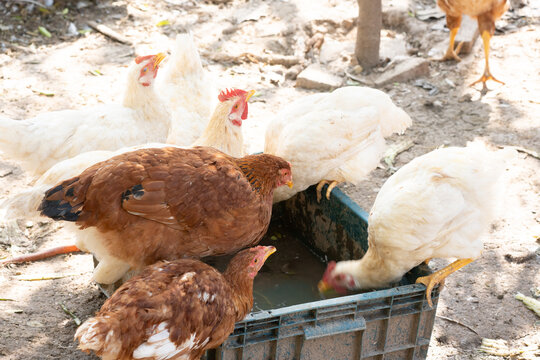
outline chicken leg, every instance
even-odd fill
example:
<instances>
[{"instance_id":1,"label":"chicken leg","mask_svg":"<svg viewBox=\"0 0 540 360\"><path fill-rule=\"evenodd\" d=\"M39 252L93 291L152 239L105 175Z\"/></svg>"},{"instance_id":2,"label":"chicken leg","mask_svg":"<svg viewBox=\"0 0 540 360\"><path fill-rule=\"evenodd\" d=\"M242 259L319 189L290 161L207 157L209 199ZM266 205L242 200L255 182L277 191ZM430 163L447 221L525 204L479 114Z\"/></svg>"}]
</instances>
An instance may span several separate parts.
<instances>
[{"instance_id":1,"label":"chicken leg","mask_svg":"<svg viewBox=\"0 0 540 360\"><path fill-rule=\"evenodd\" d=\"M445 54L440 60L440 61L455 60L459 62L462 59L457 55L460 53L463 43L464 42L460 42L456 48L454 50L455 38L458 32L459 28L453 28L450 32L450 39L449 46Z\"/></svg>"},{"instance_id":2,"label":"chicken leg","mask_svg":"<svg viewBox=\"0 0 540 360\"><path fill-rule=\"evenodd\" d=\"M454 49L455 39L458 33L461 24L462 16L461 15L457 16L447 15L446 18L447 26L450 30L450 37L449 46L445 54L439 61L455 60L459 62L461 59L458 55L460 51L463 44L462 42L459 43L456 49Z\"/></svg>"},{"instance_id":3,"label":"chicken leg","mask_svg":"<svg viewBox=\"0 0 540 360\"><path fill-rule=\"evenodd\" d=\"M28 262L35 261L51 257L57 255L64 254L81 251L77 246L73 245L65 245L67 246L62 246L49 249L39 252L31 254L28 254L13 258L0 261L0 265L4 265L18 263Z\"/></svg>"},{"instance_id":4,"label":"chicken leg","mask_svg":"<svg viewBox=\"0 0 540 360\"><path fill-rule=\"evenodd\" d=\"M491 33L487 30L482 31L482 37L483 41L485 58L485 67L483 75L476 81L469 85L473 86L481 81L483 84L482 93L487 92L487 88L486 83L489 79L495 81L504 85L504 82L497 79L492 76L489 69L489 61L490 43Z\"/></svg>"},{"instance_id":5,"label":"chicken leg","mask_svg":"<svg viewBox=\"0 0 540 360\"><path fill-rule=\"evenodd\" d=\"M332 191L339 183L338 181L332 180L323 180L318 183L316 190L317 192L317 201L319 204L322 198L322 189L324 185L328 185L328 187L326 191L326 197L328 201L330 199L330 195Z\"/></svg>"},{"instance_id":6,"label":"chicken leg","mask_svg":"<svg viewBox=\"0 0 540 360\"><path fill-rule=\"evenodd\" d=\"M423 277L419 277L416 281L416 283L423 283L426 287L426 296L429 306L431 307L433 306L431 298L431 294L432 290L437 284L441 284L447 276L465 266L473 261L473 259L461 259L456 261L442 269L430 275Z\"/></svg>"}]
</instances>

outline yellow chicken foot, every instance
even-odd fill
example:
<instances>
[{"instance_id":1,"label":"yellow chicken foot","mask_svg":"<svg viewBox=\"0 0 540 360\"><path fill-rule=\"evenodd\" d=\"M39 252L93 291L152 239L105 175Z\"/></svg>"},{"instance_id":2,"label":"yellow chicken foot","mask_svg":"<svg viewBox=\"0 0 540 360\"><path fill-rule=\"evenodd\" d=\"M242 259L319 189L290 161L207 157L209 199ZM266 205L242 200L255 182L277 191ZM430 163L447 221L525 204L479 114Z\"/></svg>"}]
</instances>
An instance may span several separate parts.
<instances>
[{"instance_id":1,"label":"yellow chicken foot","mask_svg":"<svg viewBox=\"0 0 540 360\"><path fill-rule=\"evenodd\" d=\"M461 259L456 261L444 268L430 275L423 277L419 277L416 281L416 283L423 283L426 287L426 296L429 306L432 307L431 293L433 288L438 284L444 284L444 279L452 273L458 270L473 261L473 259Z\"/></svg>"},{"instance_id":2,"label":"yellow chicken foot","mask_svg":"<svg viewBox=\"0 0 540 360\"><path fill-rule=\"evenodd\" d=\"M330 195L332 191L339 183L339 182L332 180L333 181L327 180L323 180L318 183L316 190L317 194L317 201L319 204L322 198L322 190L323 186L328 184L328 187L326 191L326 197L328 201L330 199Z\"/></svg>"},{"instance_id":3,"label":"yellow chicken foot","mask_svg":"<svg viewBox=\"0 0 540 360\"><path fill-rule=\"evenodd\" d=\"M459 28L455 28L450 31L450 41L449 46L445 54L439 61L455 60L459 62L461 59L458 55L462 47L463 43L461 41L458 45L454 51L455 38L458 32Z\"/></svg>"},{"instance_id":4,"label":"yellow chicken foot","mask_svg":"<svg viewBox=\"0 0 540 360\"><path fill-rule=\"evenodd\" d=\"M482 81L483 85L482 92L484 95L487 91L486 81L491 80L495 81L504 85L505 83L497 79L491 75L489 68L489 62L490 42L491 34L487 31L482 32L483 45L484 43L485 63L485 69L483 75L476 81L469 85L472 86Z\"/></svg>"}]
</instances>

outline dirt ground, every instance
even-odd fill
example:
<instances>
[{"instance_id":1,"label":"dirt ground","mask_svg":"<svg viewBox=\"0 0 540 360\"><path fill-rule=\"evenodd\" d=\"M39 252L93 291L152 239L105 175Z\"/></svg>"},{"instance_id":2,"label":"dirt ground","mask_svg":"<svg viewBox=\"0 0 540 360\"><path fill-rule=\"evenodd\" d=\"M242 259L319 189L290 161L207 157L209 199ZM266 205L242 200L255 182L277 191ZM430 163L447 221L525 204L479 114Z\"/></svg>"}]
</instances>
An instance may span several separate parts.
<instances>
[{"instance_id":1,"label":"dirt ground","mask_svg":"<svg viewBox=\"0 0 540 360\"><path fill-rule=\"evenodd\" d=\"M292 99L311 92L294 87L296 74L310 63L320 62L329 71L343 78L354 70L353 56L357 3L353 0L192 1L188 0L145 1L141 0L54 1L54 7L45 12L29 8L28 2L7 0L0 3L0 115L20 119L33 116L41 112L117 101L126 67L135 55L169 50L177 32L190 28L202 53L205 65L220 87L255 88L260 95L251 106L245 132L252 152L262 150L264 128L278 109ZM389 144L411 139L415 146L397 156L395 164L398 168L418 156L440 146L465 145L468 140L482 139L494 146L515 146L530 150L530 154L522 152L505 174L505 206L485 238L484 256L448 278L440 300L428 359L494 359L498 356L484 354L478 350L482 338L504 339L516 358L540 358L540 319L513 296L518 292L531 296L531 288L540 288L540 161L537 156L540 151L540 4L525 0L518 0L497 24L497 32L491 43L491 70L505 85L489 82L490 91L484 95L468 85L480 76L485 63L480 40L461 63L429 61L429 76L381 87L413 117L414 124L400 137L391 138ZM61 303L84 321L100 307L105 298L91 281L92 261L90 255L75 254L27 265L0 268L0 358L7 359L90 359L95 357L81 353L72 339L77 324L61 310ZM375 77L392 61L404 56L426 58L439 57L447 45L448 32L444 26L444 17L420 20L414 15L435 7L434 0L384 1L381 64L370 76ZM0 258L69 243L72 236L57 223L21 219L16 223L0 225ZM391 173L382 161L380 166L361 184L341 186L365 209L370 209L379 188ZM31 179L12 161L0 156L0 198L26 188ZM300 64L290 67L251 62L240 54L245 53L283 55L301 59ZM120 44L87 27L87 20L100 21L127 38L133 45ZM316 34L324 34L323 48L305 49ZM24 282L24 277L35 278L62 274L58 279ZM228 54L233 61L216 61L216 54ZM435 260L434 267L439 268L447 264L447 260ZM52 36L46 37L37 26L43 26Z\"/></svg>"}]
</instances>

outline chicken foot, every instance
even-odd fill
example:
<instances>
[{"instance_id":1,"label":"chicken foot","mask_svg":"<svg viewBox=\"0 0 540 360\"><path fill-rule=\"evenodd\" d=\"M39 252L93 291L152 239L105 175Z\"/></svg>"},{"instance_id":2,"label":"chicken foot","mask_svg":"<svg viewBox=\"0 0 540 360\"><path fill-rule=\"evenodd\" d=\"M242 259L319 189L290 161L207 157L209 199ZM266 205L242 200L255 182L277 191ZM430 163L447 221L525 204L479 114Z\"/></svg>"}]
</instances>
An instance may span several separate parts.
<instances>
[{"instance_id":1,"label":"chicken foot","mask_svg":"<svg viewBox=\"0 0 540 360\"><path fill-rule=\"evenodd\" d=\"M328 187L326 191L326 196L327 200L330 200L330 195L332 191L339 183L338 181L332 180L323 180L318 183L316 190L317 194L317 201L319 204L322 198L322 189L324 185L328 185Z\"/></svg>"},{"instance_id":2,"label":"chicken foot","mask_svg":"<svg viewBox=\"0 0 540 360\"><path fill-rule=\"evenodd\" d=\"M491 35L489 31L486 30L482 32L482 37L484 46L485 62L485 67L483 75L476 81L469 85L473 86L481 81L483 84L482 93L484 94L488 91L486 84L487 80L492 80L496 82L500 83L504 85L505 83L499 80L492 76L489 69L489 63L490 41Z\"/></svg>"},{"instance_id":3,"label":"chicken foot","mask_svg":"<svg viewBox=\"0 0 540 360\"><path fill-rule=\"evenodd\" d=\"M458 270L473 261L473 259L461 259L456 261L442 269L435 272L428 276L420 277L416 280L416 283L423 283L426 287L426 296L429 306L432 307L433 305L431 298L431 293L433 288L438 284L443 284L444 279L452 273Z\"/></svg>"},{"instance_id":4,"label":"chicken foot","mask_svg":"<svg viewBox=\"0 0 540 360\"><path fill-rule=\"evenodd\" d=\"M450 39L449 46L445 54L439 61L455 60L459 62L462 60L458 55L460 53L463 43L464 42L460 42L454 50L455 38L459 29L459 27L458 27L456 28L451 29L450 34Z\"/></svg>"},{"instance_id":5,"label":"chicken foot","mask_svg":"<svg viewBox=\"0 0 540 360\"><path fill-rule=\"evenodd\" d=\"M14 264L17 263L30 262L40 260L62 254L66 254L74 252L78 252L81 251L77 246L73 245L65 245L67 246L62 246L49 249L35 253L23 255L18 257L13 258L0 261L0 265Z\"/></svg>"}]
</instances>

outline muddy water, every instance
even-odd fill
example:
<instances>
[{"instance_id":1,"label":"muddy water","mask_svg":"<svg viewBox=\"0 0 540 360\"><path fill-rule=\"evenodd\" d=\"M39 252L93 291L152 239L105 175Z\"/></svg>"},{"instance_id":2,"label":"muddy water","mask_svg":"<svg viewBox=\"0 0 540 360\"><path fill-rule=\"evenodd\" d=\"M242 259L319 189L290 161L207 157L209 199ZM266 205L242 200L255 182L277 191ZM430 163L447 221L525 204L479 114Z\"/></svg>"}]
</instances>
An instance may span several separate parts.
<instances>
[{"instance_id":1,"label":"muddy water","mask_svg":"<svg viewBox=\"0 0 540 360\"><path fill-rule=\"evenodd\" d=\"M279 224L272 224L266 236L261 240L260 245L274 245L278 251L269 257L265 264L255 279L254 290L254 304L253 311L274 309L319 300L321 299L317 289L317 284L325 269L325 265L320 258L315 255L290 231ZM211 258L206 262L222 271L227 266L230 257Z\"/></svg>"}]
</instances>

